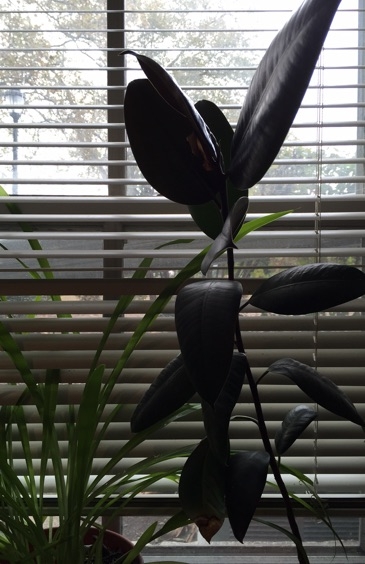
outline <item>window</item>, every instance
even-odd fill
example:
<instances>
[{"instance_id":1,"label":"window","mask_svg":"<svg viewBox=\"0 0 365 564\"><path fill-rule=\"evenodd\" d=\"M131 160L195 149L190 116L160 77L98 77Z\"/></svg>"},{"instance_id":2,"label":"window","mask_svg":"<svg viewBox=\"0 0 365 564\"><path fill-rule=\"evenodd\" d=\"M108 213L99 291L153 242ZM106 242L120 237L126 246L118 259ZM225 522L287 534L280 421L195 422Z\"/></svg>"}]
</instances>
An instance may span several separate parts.
<instances>
[{"instance_id":1,"label":"window","mask_svg":"<svg viewBox=\"0 0 365 564\"><path fill-rule=\"evenodd\" d=\"M179 5L169 0L84 0L76 4L70 0L19 1L15 9L11 0L3 0L1 12L0 125L1 244L0 265L2 282L0 315L16 336L40 379L46 368L60 368L65 391L60 403L77 402L89 367L103 331L120 295L136 295L126 315L119 320L100 360L110 369L115 365L141 315L170 278L209 242L197 229L184 207L162 199L145 181L135 166L123 125L123 97L127 82L141 74L134 58L118 56L124 46L149 55L169 69L195 102L203 97L217 102L234 125L253 72L272 38L298 3L288 0L272 3L265 0L228 1L207 0L203 10L196 0L182 0ZM267 276L288 266L328 260L364 267L365 208L364 179L364 0L343 0L330 32L309 89L288 138L266 177L251 191L250 217L293 208L293 212L274 224L245 238L237 253L237 276L248 294ZM252 310L244 328L254 372L259 376L272 361L287 355L317 367L345 390L365 417L364 366L364 298L323 313L294 318L268 315ZM286 462L319 479L319 492L352 496L364 493L364 440L362 430L320 410L320 421L309 428L289 453ZM128 418L142 393L177 350L171 303L146 335L120 379L119 388L126 406L120 421L120 441L129 435ZM262 385L261 394L272 437L290 405L307 401L292 385L273 380ZM199 422L173 424L135 455L143 456L155 448L168 448L169 441L188 444L203 433ZM19 378L4 352L0 353L1 388L6 392ZM254 430L248 439L242 439L239 423L232 423L233 444L249 448L260 444ZM136 268L146 256L154 259L144 279L131 278ZM217 261L210 276L225 276L224 262ZM240 412L254 415L243 390ZM160 249L163 242L181 238L193 240ZM113 438L106 441L105 457L118 446ZM19 458L19 472L25 471Z\"/></svg>"}]
</instances>

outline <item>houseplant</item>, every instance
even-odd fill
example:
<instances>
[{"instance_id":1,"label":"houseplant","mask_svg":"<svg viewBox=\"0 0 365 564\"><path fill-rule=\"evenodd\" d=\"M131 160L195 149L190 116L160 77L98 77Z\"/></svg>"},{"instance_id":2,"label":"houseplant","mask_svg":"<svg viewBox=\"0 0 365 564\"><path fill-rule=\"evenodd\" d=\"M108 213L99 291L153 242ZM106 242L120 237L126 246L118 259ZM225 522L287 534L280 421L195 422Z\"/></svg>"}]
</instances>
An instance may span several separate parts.
<instances>
[{"instance_id":1,"label":"houseplant","mask_svg":"<svg viewBox=\"0 0 365 564\"><path fill-rule=\"evenodd\" d=\"M110 378L104 379L104 366L98 366L89 373L79 407L71 408L68 424L62 425L57 420L57 399L60 382L58 370L49 370L43 383L37 381L15 339L7 330L4 323L0 323L0 343L3 350L7 352L21 374L26 385L25 392L13 391L19 396L14 406L3 405L0 410L0 563L20 562L43 563L111 563L123 561L121 551L128 547L126 562L138 564L142 563L139 553L145 543L186 522L186 517L182 513L175 516L158 531L156 523L151 525L134 548L108 531L108 524L139 492L144 491L161 478L176 479L174 468L167 472L154 471L154 464L181 454L177 452L160 456L152 456L134 464L124 471L115 468L139 444L150 436L153 427L146 432L139 433L121 445L120 449L96 474L93 465L93 458L110 425L115 419L123 403L117 405L105 416L104 411L112 388ZM35 404L42 433L40 454L34 454L31 445L31 432L24 407L30 402ZM45 519L48 514L46 477L50 474L54 477L55 487L57 526L45 528ZM19 476L13 463L13 442L14 432L20 437L23 455L27 471L23 478ZM106 517L106 524L100 525L97 520L101 517ZM66 452L62 445L66 439ZM159 422L155 430L162 426ZM185 407L179 414L186 412Z\"/></svg>"},{"instance_id":2,"label":"houseplant","mask_svg":"<svg viewBox=\"0 0 365 564\"><path fill-rule=\"evenodd\" d=\"M161 422L121 443L119 450L96 471L93 467L93 460L111 425L118 420L118 414L123 408L123 396L117 404L109 401L125 365L148 326L159 313L170 293L169 289L163 299L157 299L150 312L141 320L111 373L107 374L100 360L106 342L117 320L126 310L134 296L124 296L119 300L102 336L89 370L79 405L69 406L69 416L66 423L60 423L58 416L58 397L62 386L60 369L47 370L44 382L39 379L23 352L16 335L11 334L6 321L0 321L0 347L9 357L21 376L24 386L13 386L9 402L9 390L0 391L0 563L25 562L44 564L80 563L109 564L120 562L141 564L140 552L146 543L186 523L188 519L183 512L177 513L160 528L154 523L146 530L134 547L124 539L108 530L108 525L135 496L163 478L176 480L178 466L167 471L154 470L156 464L187 453L178 451L149 457L129 466L127 470L120 470L120 463L140 444L168 422L189 412L192 407L184 407ZM54 481L52 489L55 502L51 512L57 516L57 527L45 524L45 519L49 515L47 479L50 475ZM18 475L14 454L14 439L21 445L26 471L23 477ZM139 278L144 277L150 260L146 258L132 276ZM34 423L40 427L38 452L31 446L34 439L32 427ZM28 242L33 249L41 249L40 243L31 234ZM8 205L9 213L22 213L16 203ZM36 416L27 414L28 404L35 406ZM53 277L51 267L43 260L43 266L48 266L47 277ZM30 231L28 224L23 224L23 231ZM28 269L32 276L37 277L35 270ZM4 189L0 188L0 195L6 195ZM98 521L102 516L105 520L102 525ZM28 266L19 260L22 267ZM59 296L50 296L57 301Z\"/></svg>"},{"instance_id":3,"label":"houseplant","mask_svg":"<svg viewBox=\"0 0 365 564\"><path fill-rule=\"evenodd\" d=\"M315 402L337 415L363 427L365 423L351 402L336 385L310 367L290 358L277 359L256 382L253 377L245 349L242 315L248 303L268 312L295 315L317 312L359 297L365 293L365 274L351 266L321 263L288 269L270 278L242 305L242 285L234 279L234 247L239 238L258 225L244 222L248 206L248 190L264 176L281 147L303 98L325 38L341 0L306 0L272 42L254 76L234 132L218 107L207 101L197 102L194 106L166 71L156 61L128 49L122 54L135 56L146 76L128 84L125 100L125 121L132 150L142 174L160 194L174 201L187 205L196 224L215 241L199 257L202 274L206 275L212 262L226 251L228 279L192 281L178 291L175 312L176 326L181 352L163 371L142 399L132 418L132 431L145 429L198 394L201 404L206 436L189 457L182 471L179 487L181 505L191 519L196 522L203 536L209 541L219 529L227 513L235 537L242 542L265 486L269 465L275 478L287 512L289 529L286 534L295 542L299 563L308 563L282 472L295 471L281 468L280 458L317 415L309 406L296 406L289 412L277 434L274 449L269 439L259 397L259 382L274 372L286 376ZM259 428L264 448L256 452L231 452L229 441L229 422L245 378L248 382L257 414L255 422Z\"/></svg>"}]
</instances>

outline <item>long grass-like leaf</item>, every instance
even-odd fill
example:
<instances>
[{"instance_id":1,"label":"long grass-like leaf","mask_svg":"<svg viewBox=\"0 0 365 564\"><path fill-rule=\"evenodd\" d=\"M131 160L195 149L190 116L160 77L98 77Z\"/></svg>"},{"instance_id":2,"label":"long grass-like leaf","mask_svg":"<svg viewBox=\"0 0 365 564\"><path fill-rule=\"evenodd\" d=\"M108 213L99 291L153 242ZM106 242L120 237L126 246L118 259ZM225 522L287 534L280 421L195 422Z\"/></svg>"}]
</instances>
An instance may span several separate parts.
<instances>
[{"instance_id":1,"label":"long grass-like leaf","mask_svg":"<svg viewBox=\"0 0 365 564\"><path fill-rule=\"evenodd\" d=\"M95 369L109 337L115 324L120 316L120 315L124 314L127 308L134 299L134 295L130 295L128 296L122 296L119 300L114 310L104 331L94 356L90 369L90 373ZM136 269L132 276L132 279L144 279L153 260L153 258L145 258ZM180 239L178 240L170 241L155 248L158 250L173 245L191 243L192 239Z\"/></svg>"},{"instance_id":2,"label":"long grass-like leaf","mask_svg":"<svg viewBox=\"0 0 365 564\"><path fill-rule=\"evenodd\" d=\"M121 447L118 453L111 458L95 478L88 489L87 494L88 495L95 491L97 484L104 480L105 477L114 473L115 466L133 450L140 444L150 437L154 433L165 426L169 423L183 416L187 415L198 408L198 406L192 405L184 405L174 413L163 419L147 429L136 434ZM143 466L149 464L149 460L154 460L156 464L159 461L166 460L173 457L175 454L168 453L164 455L158 455L150 459L147 458L137 464L139 466L131 466L124 476L124 479L136 474L138 472L142 474ZM180 450L175 452L181 452Z\"/></svg>"},{"instance_id":3,"label":"long grass-like leaf","mask_svg":"<svg viewBox=\"0 0 365 564\"><path fill-rule=\"evenodd\" d=\"M15 339L7 329L4 324L0 321L0 346L8 355L12 361L15 367L19 372L28 389L31 394L37 408L40 413L43 409L43 397L31 371L28 363L17 343Z\"/></svg>"},{"instance_id":4,"label":"long grass-like leaf","mask_svg":"<svg viewBox=\"0 0 365 564\"><path fill-rule=\"evenodd\" d=\"M293 534L288 530L272 522L255 517L253 520L260 523L264 524L270 527L275 529L288 537L295 545L298 551L302 558L302 562L306 564L310 564L307 554L301 541Z\"/></svg>"},{"instance_id":5,"label":"long grass-like leaf","mask_svg":"<svg viewBox=\"0 0 365 564\"><path fill-rule=\"evenodd\" d=\"M313 481L309 479L306 475L297 470L286 465L281 464L280 467L284 472L290 474L298 479L299 481L306 489L311 496L311 502L308 502L304 499L290 491L288 491L289 496L300 505L306 509L310 513L318 520L322 521L330 530L334 537L340 544L345 554L347 554L346 548L341 538L332 524L331 519L326 507L321 498L316 491Z\"/></svg>"}]
</instances>

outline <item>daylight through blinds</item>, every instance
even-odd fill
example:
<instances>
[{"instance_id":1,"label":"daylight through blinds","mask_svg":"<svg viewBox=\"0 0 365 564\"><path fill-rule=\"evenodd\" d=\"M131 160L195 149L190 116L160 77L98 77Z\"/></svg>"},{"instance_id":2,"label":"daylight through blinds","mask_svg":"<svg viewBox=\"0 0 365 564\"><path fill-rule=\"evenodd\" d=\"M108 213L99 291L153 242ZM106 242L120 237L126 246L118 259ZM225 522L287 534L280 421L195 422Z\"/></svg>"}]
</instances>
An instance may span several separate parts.
<instances>
[{"instance_id":1,"label":"daylight through blinds","mask_svg":"<svg viewBox=\"0 0 365 564\"><path fill-rule=\"evenodd\" d=\"M141 175L132 157L124 127L123 102L127 82L143 76L134 57L119 55L127 47L154 58L170 72L194 102L205 98L217 103L234 128L252 76L269 43L299 3L293 0L226 0L206 0L203 9L197 0L174 2L167 0L107 0L57 1L19 0L15 8L11 0L3 0L0 12L0 214L1 322L12 332L40 381L48 368L59 368L63 385L57 415L61 424L67 417L69 403L77 405L93 357L120 295L135 296L109 337L100 359L111 372L139 321L155 297L210 240L195 226L187 208L160 197ZM279 220L243 238L236 253L236 278L241 281L247 296L266 278L287 267L318 262L337 262L364 268L365 211L364 162L365 6L363 0L342 0L302 105L282 149L264 179L251 189L248 220L278 211L291 211ZM241 324L255 376L259 378L269 364L282 357L292 357L314 366L341 386L365 417L364 366L364 298L318 314L293 317L266 314L252 308ZM320 492L359 493L364 489L364 431L319 409L319 422L309 427L284 458L285 463L318 478ZM130 436L128 421L134 407L152 380L178 351L172 300L146 333L121 376L111 401L123 404L118 425L106 438L95 469ZM260 391L271 439L291 405L309 402L295 386L281 379L264 380ZM173 447L188 445L205 434L197 413L189 419L171 424L135 452L135 459ZM0 350L0 393L10 405L19 398L24 386L6 353ZM260 448L259 434L238 420L231 422L234 448ZM255 416L245 386L237 414ZM227 276L224 258L216 259L208 276L217 278ZM13 452L20 472L25 473L20 447ZM33 423L35 453L41 440ZM142 264L143 276L132 277L146 258L151 264ZM35 410L31 405L26 408L32 422Z\"/></svg>"}]
</instances>

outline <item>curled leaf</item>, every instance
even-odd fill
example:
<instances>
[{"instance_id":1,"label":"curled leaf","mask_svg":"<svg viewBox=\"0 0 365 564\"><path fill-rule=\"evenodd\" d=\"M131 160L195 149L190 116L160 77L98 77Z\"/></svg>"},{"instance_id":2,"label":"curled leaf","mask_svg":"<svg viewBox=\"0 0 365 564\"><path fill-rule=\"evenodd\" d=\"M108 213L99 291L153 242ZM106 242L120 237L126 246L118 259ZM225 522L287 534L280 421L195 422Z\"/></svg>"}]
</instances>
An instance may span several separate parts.
<instances>
[{"instance_id":1,"label":"curled leaf","mask_svg":"<svg viewBox=\"0 0 365 564\"><path fill-rule=\"evenodd\" d=\"M308 426L311 422L317 418L317 412L309 406L303 405L299 405L290 410L285 417L280 428L278 430L275 437L275 444L277 452L280 455L284 454Z\"/></svg>"}]
</instances>

